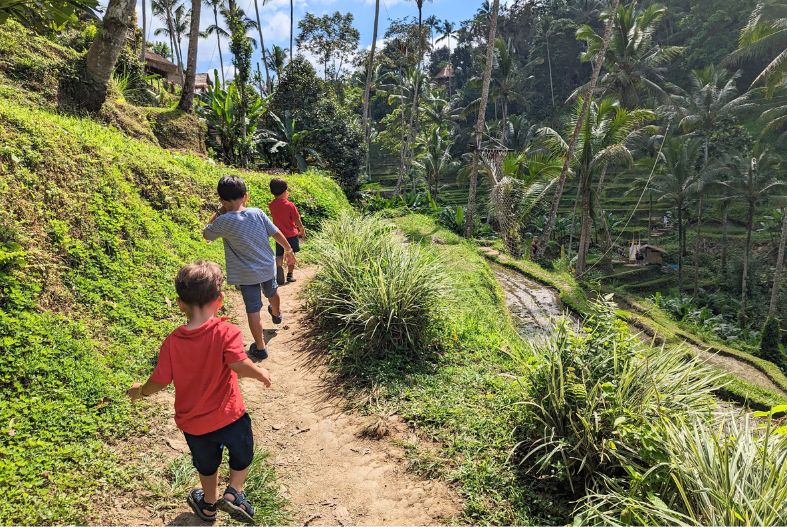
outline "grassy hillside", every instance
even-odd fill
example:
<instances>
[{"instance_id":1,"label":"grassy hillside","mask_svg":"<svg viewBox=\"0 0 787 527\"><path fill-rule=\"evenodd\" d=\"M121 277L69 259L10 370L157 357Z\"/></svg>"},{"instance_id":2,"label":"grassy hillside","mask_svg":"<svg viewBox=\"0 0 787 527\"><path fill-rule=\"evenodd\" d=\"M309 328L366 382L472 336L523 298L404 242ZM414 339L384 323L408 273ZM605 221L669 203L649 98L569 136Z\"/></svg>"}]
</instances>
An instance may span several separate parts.
<instances>
[{"instance_id":1,"label":"grassy hillside","mask_svg":"<svg viewBox=\"0 0 787 527\"><path fill-rule=\"evenodd\" d=\"M206 244L201 238L201 228L215 206L215 183L222 174L239 173L192 155L172 153L91 120L62 116L41 108L36 97L0 97L0 346L4 360L0 364L0 488L13 489L0 504L0 523L85 523L91 518L89 494L124 485L124 478L105 442L145 430L145 412L132 411L123 392L128 384L149 372L162 338L180 319L174 308L173 273L186 261L204 257L223 262L221 244ZM299 203L307 227L349 205L334 182L315 173L290 178L293 199ZM264 206L270 198L265 174L243 173L249 184L252 204ZM25 93L5 78L0 83L4 92Z\"/></svg>"}]
</instances>

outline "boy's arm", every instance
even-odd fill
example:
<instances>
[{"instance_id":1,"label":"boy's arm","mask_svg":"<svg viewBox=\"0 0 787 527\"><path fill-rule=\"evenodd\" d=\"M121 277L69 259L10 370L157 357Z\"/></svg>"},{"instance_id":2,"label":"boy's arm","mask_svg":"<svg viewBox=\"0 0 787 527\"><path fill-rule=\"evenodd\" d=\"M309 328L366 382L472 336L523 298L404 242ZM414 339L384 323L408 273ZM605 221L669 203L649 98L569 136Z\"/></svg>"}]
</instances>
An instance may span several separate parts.
<instances>
[{"instance_id":1,"label":"boy's arm","mask_svg":"<svg viewBox=\"0 0 787 527\"><path fill-rule=\"evenodd\" d=\"M296 260L295 255L288 241L284 235L280 231L273 234L274 240L285 249L285 259L289 265L296 265L297 261Z\"/></svg>"},{"instance_id":2,"label":"boy's arm","mask_svg":"<svg viewBox=\"0 0 787 527\"><path fill-rule=\"evenodd\" d=\"M306 237L306 233L305 228L300 217L297 217L296 221L295 219L296 226L298 229L300 233L300 238L305 238Z\"/></svg>"},{"instance_id":3,"label":"boy's arm","mask_svg":"<svg viewBox=\"0 0 787 527\"><path fill-rule=\"evenodd\" d=\"M206 226L203 231L203 238L209 241L214 241L221 236L217 233L216 233L213 227L213 224L218 217L222 215L226 211L223 204L222 204L216 213L214 213Z\"/></svg>"},{"instance_id":4,"label":"boy's arm","mask_svg":"<svg viewBox=\"0 0 787 527\"><path fill-rule=\"evenodd\" d=\"M144 397L152 395L164 389L169 384L163 384L153 381L149 378L144 384L139 383L135 383L127 390L127 394L134 402Z\"/></svg>"},{"instance_id":5,"label":"boy's arm","mask_svg":"<svg viewBox=\"0 0 787 527\"><path fill-rule=\"evenodd\" d=\"M271 387L271 379L270 374L266 369L256 366L248 357L247 359L229 364L229 366L240 378L253 378L263 383L267 387Z\"/></svg>"}]
</instances>

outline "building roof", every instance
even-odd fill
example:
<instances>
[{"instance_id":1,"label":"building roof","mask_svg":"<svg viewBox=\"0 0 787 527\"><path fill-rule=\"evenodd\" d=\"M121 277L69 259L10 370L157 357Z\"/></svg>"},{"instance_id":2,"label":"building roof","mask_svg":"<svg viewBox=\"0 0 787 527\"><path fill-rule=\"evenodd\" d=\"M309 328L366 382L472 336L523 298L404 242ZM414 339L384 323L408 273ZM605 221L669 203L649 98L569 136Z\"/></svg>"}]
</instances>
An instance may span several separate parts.
<instances>
[{"instance_id":1,"label":"building roof","mask_svg":"<svg viewBox=\"0 0 787 527\"><path fill-rule=\"evenodd\" d=\"M645 244L640 247L640 250L649 249L663 254L667 254L667 251L662 248L652 245Z\"/></svg>"},{"instance_id":2,"label":"building roof","mask_svg":"<svg viewBox=\"0 0 787 527\"><path fill-rule=\"evenodd\" d=\"M212 82L208 73L197 73L195 76L195 86L202 86L206 87L212 85Z\"/></svg>"},{"instance_id":3,"label":"building roof","mask_svg":"<svg viewBox=\"0 0 787 527\"><path fill-rule=\"evenodd\" d=\"M448 79L454 76L454 71L452 65L448 64L443 68L435 75L434 79L439 80Z\"/></svg>"},{"instance_id":4,"label":"building roof","mask_svg":"<svg viewBox=\"0 0 787 527\"><path fill-rule=\"evenodd\" d=\"M152 66L164 71L169 72L173 72L177 71L177 66L173 63L164 57L160 55L149 50L145 50L145 61Z\"/></svg>"}]
</instances>

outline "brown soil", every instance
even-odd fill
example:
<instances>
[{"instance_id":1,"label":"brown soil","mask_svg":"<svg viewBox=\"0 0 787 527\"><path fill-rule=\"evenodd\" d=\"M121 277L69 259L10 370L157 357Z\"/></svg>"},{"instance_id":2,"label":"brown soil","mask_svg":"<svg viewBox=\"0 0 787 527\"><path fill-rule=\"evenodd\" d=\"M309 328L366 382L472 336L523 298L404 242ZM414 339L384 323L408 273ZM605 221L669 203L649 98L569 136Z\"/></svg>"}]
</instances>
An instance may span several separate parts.
<instances>
[{"instance_id":1,"label":"brown soil","mask_svg":"<svg viewBox=\"0 0 787 527\"><path fill-rule=\"evenodd\" d=\"M285 319L275 334L266 330L270 357L260 363L272 373L273 387L266 390L260 383L247 379L240 381L245 401L253 421L255 444L270 451L269 461L275 468L282 492L291 502L292 523L302 525L414 525L445 524L461 512L461 501L455 491L443 481L422 479L408 471L403 449L395 445L397 439L416 440L415 436L395 418L389 418L382 421L345 410L349 403L332 389L332 377L321 355L308 351L308 327L301 312L299 294L315 270L308 268L295 272L297 281L280 288ZM172 459L189 453L184 440L172 421L172 393L163 393L154 397L167 411L153 424L150 434L139 445L119 444L125 458L164 467ZM185 504L160 510L140 505L139 497L119 495L103 507L95 523L107 524L168 525L202 524ZM252 342L239 294L231 293L229 299L247 345ZM368 438L370 430L383 432L388 436L377 440Z\"/></svg>"}]
</instances>

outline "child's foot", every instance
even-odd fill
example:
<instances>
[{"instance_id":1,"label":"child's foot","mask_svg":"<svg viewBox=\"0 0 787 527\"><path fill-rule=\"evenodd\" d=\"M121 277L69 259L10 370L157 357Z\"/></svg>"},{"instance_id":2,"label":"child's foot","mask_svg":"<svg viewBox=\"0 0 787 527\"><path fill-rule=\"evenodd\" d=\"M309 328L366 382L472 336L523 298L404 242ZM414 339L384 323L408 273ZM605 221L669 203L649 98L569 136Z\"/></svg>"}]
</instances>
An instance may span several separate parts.
<instances>
[{"instance_id":1,"label":"child's foot","mask_svg":"<svg viewBox=\"0 0 787 527\"><path fill-rule=\"evenodd\" d=\"M268 309L268 311L272 318L273 323L278 325L279 323L280 325L283 319L281 315L281 313L277 316L273 314L273 311L271 306L269 304Z\"/></svg>"},{"instance_id":2,"label":"child's foot","mask_svg":"<svg viewBox=\"0 0 787 527\"><path fill-rule=\"evenodd\" d=\"M280 285L284 285L285 283L285 278L284 271L283 267L279 266L277 266L276 275L277 284Z\"/></svg>"},{"instance_id":3,"label":"child's foot","mask_svg":"<svg viewBox=\"0 0 787 527\"><path fill-rule=\"evenodd\" d=\"M247 499L244 492L238 492L232 487L227 487L222 500L220 500L220 505L221 509L230 514L234 519L248 523L253 523L254 507Z\"/></svg>"},{"instance_id":4,"label":"child's foot","mask_svg":"<svg viewBox=\"0 0 787 527\"><path fill-rule=\"evenodd\" d=\"M193 489L189 494L187 498L187 502L195 514L203 521L213 523L216 519L217 503L210 504L205 501L204 497L204 493L202 489Z\"/></svg>"},{"instance_id":5,"label":"child's foot","mask_svg":"<svg viewBox=\"0 0 787 527\"><path fill-rule=\"evenodd\" d=\"M251 343L249 350L248 355L255 359L260 360L264 360L268 358L268 353L267 346L263 347L262 349L258 349L256 343Z\"/></svg>"},{"instance_id":6,"label":"child's foot","mask_svg":"<svg viewBox=\"0 0 787 527\"><path fill-rule=\"evenodd\" d=\"M293 273L288 273L286 279L288 283L295 282L296 280L293 275Z\"/></svg>"}]
</instances>

